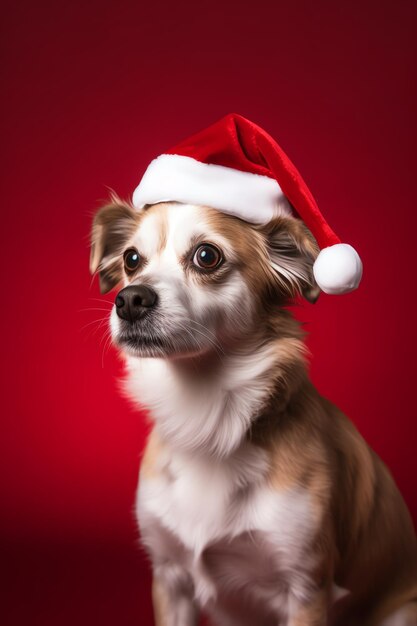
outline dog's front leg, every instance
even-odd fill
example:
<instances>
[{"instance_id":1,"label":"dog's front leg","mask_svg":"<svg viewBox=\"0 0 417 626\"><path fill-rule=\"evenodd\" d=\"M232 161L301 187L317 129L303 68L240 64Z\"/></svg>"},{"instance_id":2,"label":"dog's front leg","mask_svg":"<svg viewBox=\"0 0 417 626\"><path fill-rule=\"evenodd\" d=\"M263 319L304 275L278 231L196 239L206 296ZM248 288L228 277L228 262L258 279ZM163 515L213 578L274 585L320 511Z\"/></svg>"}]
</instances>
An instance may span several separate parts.
<instances>
[{"instance_id":1,"label":"dog's front leg","mask_svg":"<svg viewBox=\"0 0 417 626\"><path fill-rule=\"evenodd\" d=\"M158 567L153 576L152 589L152 597L155 622L156 626L196 626L198 622L199 612L193 597L193 586L186 574L173 565L169 565L163 568Z\"/></svg>"}]
</instances>

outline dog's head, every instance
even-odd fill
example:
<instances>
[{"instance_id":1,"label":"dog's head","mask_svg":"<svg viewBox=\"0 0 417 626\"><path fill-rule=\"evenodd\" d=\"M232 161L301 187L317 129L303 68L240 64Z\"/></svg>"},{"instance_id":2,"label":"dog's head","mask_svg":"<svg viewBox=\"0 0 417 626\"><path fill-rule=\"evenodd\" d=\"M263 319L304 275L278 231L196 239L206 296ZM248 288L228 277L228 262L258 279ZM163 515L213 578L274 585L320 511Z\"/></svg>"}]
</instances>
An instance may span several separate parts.
<instances>
[{"instance_id":1,"label":"dog's head","mask_svg":"<svg viewBox=\"0 0 417 626\"><path fill-rule=\"evenodd\" d=\"M210 208L171 202L152 205L138 211L115 198L112 203L99 209L92 226L91 272L98 272L102 294L122 283L124 287L118 292L111 315L111 328L114 342L130 355L149 357L178 357L203 354L240 341L298 294L314 302L319 292L313 277L312 267L318 252L317 244L302 222L296 218L280 217L263 226L255 225Z\"/></svg>"}]
</instances>

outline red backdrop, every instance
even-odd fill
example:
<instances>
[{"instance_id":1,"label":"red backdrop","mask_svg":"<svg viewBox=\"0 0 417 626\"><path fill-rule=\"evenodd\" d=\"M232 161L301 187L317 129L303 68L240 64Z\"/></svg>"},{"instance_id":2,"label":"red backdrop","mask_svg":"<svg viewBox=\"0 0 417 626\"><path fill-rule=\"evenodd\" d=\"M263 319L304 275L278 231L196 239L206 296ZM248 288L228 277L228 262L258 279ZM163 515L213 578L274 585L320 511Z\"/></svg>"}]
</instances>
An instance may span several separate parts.
<instances>
[{"instance_id":1,"label":"red backdrop","mask_svg":"<svg viewBox=\"0 0 417 626\"><path fill-rule=\"evenodd\" d=\"M121 370L116 354L101 341L103 330L88 322L104 317L109 295L101 301L88 273L88 233L92 213L111 188L128 197L152 157L226 113L234 110L254 120L274 135L301 170L331 225L342 238L356 246L364 260L364 279L359 291L343 297L323 296L315 306L305 305L297 311L311 335L312 375L321 392L339 404L390 467L416 520L415 320L416 144L416 42L414 2L227 2L142 3L97 1L40 2L8 2L3 23L3 136L1 244L3 284L2 323L1 535L6 555L7 624L43 625L96 624L151 625L147 560L138 548L132 508L139 458L145 435L144 419L118 395L116 379Z\"/></svg>"}]
</instances>

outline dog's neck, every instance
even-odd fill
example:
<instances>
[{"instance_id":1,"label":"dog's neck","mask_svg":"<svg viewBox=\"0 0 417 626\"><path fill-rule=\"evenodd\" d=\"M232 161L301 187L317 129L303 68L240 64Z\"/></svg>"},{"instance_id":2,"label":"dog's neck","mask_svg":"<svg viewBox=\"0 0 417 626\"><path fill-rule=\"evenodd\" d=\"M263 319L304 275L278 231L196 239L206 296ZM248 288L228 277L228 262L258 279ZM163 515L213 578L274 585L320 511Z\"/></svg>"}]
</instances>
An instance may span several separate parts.
<instances>
[{"instance_id":1,"label":"dog's neck","mask_svg":"<svg viewBox=\"0 0 417 626\"><path fill-rule=\"evenodd\" d=\"M284 410L295 390L306 377L305 350L298 324L287 315L282 319L275 320L270 324L265 324L239 343L222 352L213 352L195 357L176 359L146 358L127 358L127 368L126 391L131 398L149 411L160 436L169 447L183 451L224 458L236 451L242 443L257 433L256 424L262 426L273 402L275 415Z\"/></svg>"}]
</instances>

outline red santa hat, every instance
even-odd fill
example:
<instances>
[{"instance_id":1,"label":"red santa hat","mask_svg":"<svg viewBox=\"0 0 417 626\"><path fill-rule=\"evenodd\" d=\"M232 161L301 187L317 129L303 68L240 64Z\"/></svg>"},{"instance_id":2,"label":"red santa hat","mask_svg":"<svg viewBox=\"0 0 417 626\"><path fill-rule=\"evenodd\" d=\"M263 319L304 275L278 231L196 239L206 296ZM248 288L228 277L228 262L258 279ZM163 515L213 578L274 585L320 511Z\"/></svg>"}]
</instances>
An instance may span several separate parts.
<instances>
[{"instance_id":1,"label":"red santa hat","mask_svg":"<svg viewBox=\"0 0 417 626\"><path fill-rule=\"evenodd\" d=\"M237 114L229 114L211 126L187 139L151 162L133 195L133 205L138 208L164 201L172 201L209 206L247 221L261 224L281 215L292 215L302 219L316 239L321 250L314 264L314 275L317 283L324 292L331 294L347 293L358 287L362 274L362 265L359 255L353 247L341 241L326 222L305 182L291 161L272 137L257 125Z\"/></svg>"}]
</instances>

